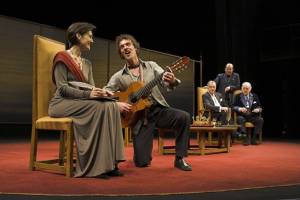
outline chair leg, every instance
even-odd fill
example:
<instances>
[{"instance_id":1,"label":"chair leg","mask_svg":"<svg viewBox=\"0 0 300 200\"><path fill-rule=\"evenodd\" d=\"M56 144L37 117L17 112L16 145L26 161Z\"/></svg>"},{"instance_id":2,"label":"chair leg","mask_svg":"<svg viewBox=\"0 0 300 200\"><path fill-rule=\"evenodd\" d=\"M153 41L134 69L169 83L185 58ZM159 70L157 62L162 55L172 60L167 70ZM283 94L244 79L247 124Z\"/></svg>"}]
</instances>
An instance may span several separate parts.
<instances>
[{"instance_id":1,"label":"chair leg","mask_svg":"<svg viewBox=\"0 0 300 200\"><path fill-rule=\"evenodd\" d=\"M60 131L60 138L59 153L59 165L63 165L64 163L65 151L66 147L65 149L66 142L65 144L66 139L65 141L65 136L64 131Z\"/></svg>"},{"instance_id":2,"label":"chair leg","mask_svg":"<svg viewBox=\"0 0 300 200\"><path fill-rule=\"evenodd\" d=\"M163 134L164 136L163 130L162 132L159 128L158 133L158 146L159 154L164 154L164 147Z\"/></svg>"},{"instance_id":3,"label":"chair leg","mask_svg":"<svg viewBox=\"0 0 300 200\"><path fill-rule=\"evenodd\" d=\"M262 141L262 132L260 132L259 135L259 142L261 145Z\"/></svg>"},{"instance_id":4,"label":"chair leg","mask_svg":"<svg viewBox=\"0 0 300 200\"><path fill-rule=\"evenodd\" d=\"M66 167L66 176L68 177L72 177L73 173L73 131L72 129L67 131L66 130L67 138L67 150Z\"/></svg>"},{"instance_id":5,"label":"chair leg","mask_svg":"<svg viewBox=\"0 0 300 200\"><path fill-rule=\"evenodd\" d=\"M129 127L125 127L127 128L124 128L125 139L124 144L125 142L125 146L129 146L130 142L132 141L132 137L131 130Z\"/></svg>"},{"instance_id":6,"label":"chair leg","mask_svg":"<svg viewBox=\"0 0 300 200\"><path fill-rule=\"evenodd\" d=\"M199 150L200 155L205 155L205 134L202 132L197 132L197 138L198 142Z\"/></svg>"},{"instance_id":7,"label":"chair leg","mask_svg":"<svg viewBox=\"0 0 300 200\"><path fill-rule=\"evenodd\" d=\"M222 133L218 133L218 145L220 148L223 144L222 139L223 141L223 137Z\"/></svg>"},{"instance_id":8,"label":"chair leg","mask_svg":"<svg viewBox=\"0 0 300 200\"><path fill-rule=\"evenodd\" d=\"M231 133L227 132L225 132L224 135L224 144L227 150L227 154L228 153L230 152L231 140Z\"/></svg>"},{"instance_id":9,"label":"chair leg","mask_svg":"<svg viewBox=\"0 0 300 200\"><path fill-rule=\"evenodd\" d=\"M235 139L233 135L232 136L232 132L230 138L231 138L230 141L230 148L235 141Z\"/></svg>"},{"instance_id":10,"label":"chair leg","mask_svg":"<svg viewBox=\"0 0 300 200\"><path fill-rule=\"evenodd\" d=\"M32 126L31 143L31 148L30 159L29 168L30 170L34 170L35 169L35 165L37 152L37 138L38 140L37 131L39 130L36 130L34 125Z\"/></svg>"},{"instance_id":11,"label":"chair leg","mask_svg":"<svg viewBox=\"0 0 300 200\"><path fill-rule=\"evenodd\" d=\"M129 141L129 143L132 143L133 142L132 129L130 128L128 128L128 132L129 136L128 135Z\"/></svg>"},{"instance_id":12,"label":"chair leg","mask_svg":"<svg viewBox=\"0 0 300 200\"><path fill-rule=\"evenodd\" d=\"M128 146L129 141L128 128L124 128L124 135L125 141L124 142L125 146Z\"/></svg>"},{"instance_id":13,"label":"chair leg","mask_svg":"<svg viewBox=\"0 0 300 200\"><path fill-rule=\"evenodd\" d=\"M251 142L251 135L252 129L251 128L247 128L247 131L248 141Z\"/></svg>"},{"instance_id":14,"label":"chair leg","mask_svg":"<svg viewBox=\"0 0 300 200\"><path fill-rule=\"evenodd\" d=\"M208 132L208 143L211 144L212 142L212 132Z\"/></svg>"}]
</instances>

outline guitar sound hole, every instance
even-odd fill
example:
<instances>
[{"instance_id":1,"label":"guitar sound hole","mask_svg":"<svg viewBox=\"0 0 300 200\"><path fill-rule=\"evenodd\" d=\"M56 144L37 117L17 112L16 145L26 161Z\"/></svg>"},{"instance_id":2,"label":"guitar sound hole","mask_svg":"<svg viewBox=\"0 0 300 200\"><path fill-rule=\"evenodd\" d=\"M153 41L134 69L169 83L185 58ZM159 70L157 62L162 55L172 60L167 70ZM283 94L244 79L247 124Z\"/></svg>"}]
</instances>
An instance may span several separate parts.
<instances>
[{"instance_id":1,"label":"guitar sound hole","mask_svg":"<svg viewBox=\"0 0 300 200\"><path fill-rule=\"evenodd\" d=\"M129 96L129 99L130 103L136 103L138 100L136 95L132 94Z\"/></svg>"}]
</instances>

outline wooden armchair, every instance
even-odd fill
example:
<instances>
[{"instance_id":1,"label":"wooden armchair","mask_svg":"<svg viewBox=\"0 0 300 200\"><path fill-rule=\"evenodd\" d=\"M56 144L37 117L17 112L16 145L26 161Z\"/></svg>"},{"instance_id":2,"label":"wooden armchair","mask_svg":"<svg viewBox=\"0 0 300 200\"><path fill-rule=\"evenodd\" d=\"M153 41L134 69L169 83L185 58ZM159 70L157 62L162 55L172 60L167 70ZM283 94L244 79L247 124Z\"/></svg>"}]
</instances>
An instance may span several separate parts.
<instances>
[{"instance_id":1,"label":"wooden armchair","mask_svg":"<svg viewBox=\"0 0 300 200\"><path fill-rule=\"evenodd\" d=\"M205 112L208 112L208 121L211 121L211 112L204 107L203 96L207 91L208 93L208 89L207 86L203 86L205 87L198 87L197 90L197 100L198 112L198 116L200 120L204 115ZM210 145L212 142L212 132L208 132L208 141Z\"/></svg>"},{"instance_id":2,"label":"wooden armchair","mask_svg":"<svg viewBox=\"0 0 300 200\"><path fill-rule=\"evenodd\" d=\"M205 87L198 87L197 90L197 98L198 114L199 118L201 119L206 111L209 112L209 114L208 118L210 119L211 117L211 113L208 111L210 110L205 109L203 101L203 96L207 91L208 93L208 89L205 85Z\"/></svg>"},{"instance_id":3,"label":"wooden armchair","mask_svg":"<svg viewBox=\"0 0 300 200\"><path fill-rule=\"evenodd\" d=\"M247 136L249 140L250 142L251 140L251 132L253 131L252 129L254 128L254 124L250 122L246 122L245 125L245 127L247 131ZM240 90L236 90L234 93L234 100L238 94L239 95L240 95L242 91ZM238 113L234 112L234 124L237 125L237 114ZM259 143L262 143L262 132L260 132L259 135Z\"/></svg>"},{"instance_id":4,"label":"wooden armchair","mask_svg":"<svg viewBox=\"0 0 300 200\"><path fill-rule=\"evenodd\" d=\"M48 170L66 174L66 176L71 177L73 172L73 133L72 118L52 118L48 116L48 108L49 102L55 91L54 85L52 82L52 69L53 59L56 53L65 49L64 44L41 36L36 35L34 36L33 59L33 88L32 111L32 126L31 145L30 162L29 166L30 170ZM58 159L52 160L37 161L37 154L38 134L49 130L54 133L57 132L60 134L60 145Z\"/></svg>"}]
</instances>

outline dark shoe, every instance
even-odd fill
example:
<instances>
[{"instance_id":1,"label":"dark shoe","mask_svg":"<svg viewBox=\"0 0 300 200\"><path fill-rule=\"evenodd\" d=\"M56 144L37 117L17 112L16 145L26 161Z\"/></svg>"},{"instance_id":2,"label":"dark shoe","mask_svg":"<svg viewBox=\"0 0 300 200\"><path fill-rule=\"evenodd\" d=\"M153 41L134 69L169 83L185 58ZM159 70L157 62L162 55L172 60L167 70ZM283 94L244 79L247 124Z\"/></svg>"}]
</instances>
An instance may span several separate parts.
<instances>
[{"instance_id":1,"label":"dark shoe","mask_svg":"<svg viewBox=\"0 0 300 200\"><path fill-rule=\"evenodd\" d=\"M139 161L138 163L136 159L134 155L133 160L136 167L144 168L145 167L149 167L151 165L152 157L150 157L150 161L147 163L145 163L145 162L141 164Z\"/></svg>"},{"instance_id":2,"label":"dark shoe","mask_svg":"<svg viewBox=\"0 0 300 200\"><path fill-rule=\"evenodd\" d=\"M98 177L98 178L107 180L111 178L105 173L103 174L102 174L96 177Z\"/></svg>"},{"instance_id":3,"label":"dark shoe","mask_svg":"<svg viewBox=\"0 0 300 200\"><path fill-rule=\"evenodd\" d=\"M255 141L257 140L255 140L251 141L251 144L253 145L257 145L259 144Z\"/></svg>"},{"instance_id":4,"label":"dark shoe","mask_svg":"<svg viewBox=\"0 0 300 200\"><path fill-rule=\"evenodd\" d=\"M181 170L186 171L192 171L192 169L191 165L190 165L183 159L175 159L174 164L175 167Z\"/></svg>"},{"instance_id":5,"label":"dark shoe","mask_svg":"<svg viewBox=\"0 0 300 200\"><path fill-rule=\"evenodd\" d=\"M240 134L240 139L246 139L247 138L247 134L243 133Z\"/></svg>"},{"instance_id":6,"label":"dark shoe","mask_svg":"<svg viewBox=\"0 0 300 200\"><path fill-rule=\"evenodd\" d=\"M238 132L236 132L233 136L234 138L239 139L244 139L248 136L246 134Z\"/></svg>"},{"instance_id":7,"label":"dark shoe","mask_svg":"<svg viewBox=\"0 0 300 200\"><path fill-rule=\"evenodd\" d=\"M136 167L144 168L145 167L149 167L151 165L151 161L150 161L147 163L142 163L144 164L138 163L134 161Z\"/></svg>"},{"instance_id":8,"label":"dark shoe","mask_svg":"<svg viewBox=\"0 0 300 200\"><path fill-rule=\"evenodd\" d=\"M240 133L238 132L236 132L232 134L232 138L236 139L240 139L239 136L240 138Z\"/></svg>"},{"instance_id":9,"label":"dark shoe","mask_svg":"<svg viewBox=\"0 0 300 200\"><path fill-rule=\"evenodd\" d=\"M120 171L117 167L116 169L115 169L111 171L106 173L106 175L110 176L111 177L120 177L125 175L121 172Z\"/></svg>"},{"instance_id":10,"label":"dark shoe","mask_svg":"<svg viewBox=\"0 0 300 200\"><path fill-rule=\"evenodd\" d=\"M250 145L250 142L247 137L245 139L244 137L243 145L247 146Z\"/></svg>"},{"instance_id":11,"label":"dark shoe","mask_svg":"<svg viewBox=\"0 0 300 200\"><path fill-rule=\"evenodd\" d=\"M146 163L147 164L139 164L135 163L135 166L141 168L149 167L150 164Z\"/></svg>"}]
</instances>

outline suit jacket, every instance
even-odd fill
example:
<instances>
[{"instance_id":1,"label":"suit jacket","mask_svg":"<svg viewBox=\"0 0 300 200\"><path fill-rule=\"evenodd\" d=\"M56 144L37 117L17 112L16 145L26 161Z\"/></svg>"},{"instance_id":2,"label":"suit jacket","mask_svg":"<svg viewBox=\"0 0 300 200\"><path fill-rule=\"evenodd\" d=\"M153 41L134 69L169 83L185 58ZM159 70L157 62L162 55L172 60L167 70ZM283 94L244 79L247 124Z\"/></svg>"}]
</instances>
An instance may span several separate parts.
<instances>
[{"instance_id":1,"label":"suit jacket","mask_svg":"<svg viewBox=\"0 0 300 200\"><path fill-rule=\"evenodd\" d=\"M202 99L203 97L203 104L205 108L214 112L219 112L220 108L219 106L215 106L214 103L214 102L210 94L208 93L210 92L205 92L207 93L203 94ZM221 106L227 106L226 103L222 97L222 95L221 94L216 92L215 94L216 98Z\"/></svg>"},{"instance_id":2,"label":"suit jacket","mask_svg":"<svg viewBox=\"0 0 300 200\"><path fill-rule=\"evenodd\" d=\"M217 88L217 92L221 93L221 94L225 95L225 89L227 86L231 86L230 87L229 93L233 93L234 91L239 89L240 87L240 78L238 73L233 73L229 78L225 73L221 73L220 75L219 73L215 79L216 84Z\"/></svg>"},{"instance_id":3,"label":"suit jacket","mask_svg":"<svg viewBox=\"0 0 300 200\"><path fill-rule=\"evenodd\" d=\"M245 107L247 106L247 102L246 98L242 92L241 94L236 96L234 101L233 110L239 115L248 115L239 111L240 106L241 107ZM257 95L253 93L250 93L249 96L249 111L252 111L257 108L262 108L261 104ZM253 115L258 115L261 113L254 113L250 112L252 116Z\"/></svg>"}]
</instances>

